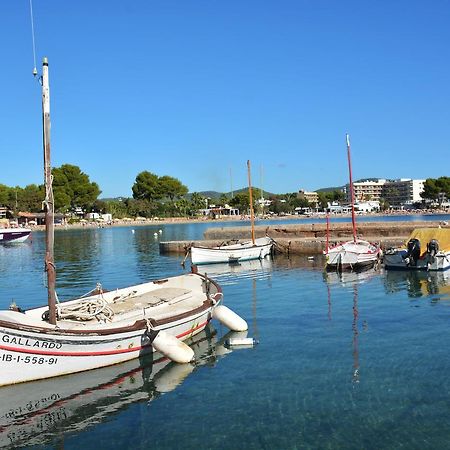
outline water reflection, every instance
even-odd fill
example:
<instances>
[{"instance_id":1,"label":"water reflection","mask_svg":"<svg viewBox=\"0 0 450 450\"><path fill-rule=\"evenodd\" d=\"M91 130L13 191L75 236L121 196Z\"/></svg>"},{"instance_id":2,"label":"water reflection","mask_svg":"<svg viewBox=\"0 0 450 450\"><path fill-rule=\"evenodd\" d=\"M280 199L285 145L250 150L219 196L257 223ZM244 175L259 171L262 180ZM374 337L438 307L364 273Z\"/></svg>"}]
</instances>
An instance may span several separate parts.
<instances>
[{"instance_id":1,"label":"water reflection","mask_svg":"<svg viewBox=\"0 0 450 450\"><path fill-rule=\"evenodd\" d=\"M149 355L144 358L117 365L73 375L19 385L0 388L2 401L0 405L0 448L15 448L19 446L44 445L57 440L61 441L67 433L79 432L100 423L137 402L150 402L175 389L185 380L188 375L203 366L214 366L220 358L232 351L224 346L225 340L234 336L231 332L219 339L212 326L208 326L205 330L187 343L193 348L196 360L195 364L176 364L156 354Z\"/></svg>"},{"instance_id":2,"label":"water reflection","mask_svg":"<svg viewBox=\"0 0 450 450\"><path fill-rule=\"evenodd\" d=\"M218 264L200 265L196 267L199 273L207 274L209 277L213 278L223 285L232 284L236 284L244 279L265 280L270 278L273 270L273 262L272 258L268 257L260 260L243 261L235 264L223 263Z\"/></svg>"},{"instance_id":3,"label":"water reflection","mask_svg":"<svg viewBox=\"0 0 450 450\"><path fill-rule=\"evenodd\" d=\"M379 276L379 272L374 268L370 268L365 270L356 272L330 272L324 271L323 278L327 286L328 312L328 320L332 321L332 300L331 287L343 288L348 292L352 292L352 357L353 361L352 372L352 383L356 386L360 381L360 365L359 342L360 330L367 331L367 320L362 321L362 327L359 321L359 314L358 299L359 289L361 285L367 282L376 276Z\"/></svg>"},{"instance_id":4,"label":"water reflection","mask_svg":"<svg viewBox=\"0 0 450 450\"><path fill-rule=\"evenodd\" d=\"M397 271L385 271L385 286L387 293L391 294L405 289L409 297L414 298L426 297L432 295L438 295L440 300L450 300L450 275L449 271L440 272L414 271L401 270Z\"/></svg>"},{"instance_id":5,"label":"water reflection","mask_svg":"<svg viewBox=\"0 0 450 450\"><path fill-rule=\"evenodd\" d=\"M55 259L57 270L57 287L63 290L68 287L81 286L87 286L92 277L96 267L98 267L102 259L102 243L100 230L77 230L73 232L58 231L55 235Z\"/></svg>"}]
</instances>

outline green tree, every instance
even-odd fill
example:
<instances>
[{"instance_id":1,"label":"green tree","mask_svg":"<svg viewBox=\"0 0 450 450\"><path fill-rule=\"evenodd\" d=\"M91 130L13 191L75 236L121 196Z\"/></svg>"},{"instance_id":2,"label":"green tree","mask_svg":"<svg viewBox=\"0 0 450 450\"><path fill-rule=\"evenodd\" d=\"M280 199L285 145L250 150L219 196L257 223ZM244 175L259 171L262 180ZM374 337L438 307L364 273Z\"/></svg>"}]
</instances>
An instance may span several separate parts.
<instances>
[{"instance_id":1,"label":"green tree","mask_svg":"<svg viewBox=\"0 0 450 450\"><path fill-rule=\"evenodd\" d=\"M43 185L30 184L32 185L27 185L24 189L20 189L20 193L18 195L19 202L18 207L19 211L40 212L42 209L42 203L45 197L45 190Z\"/></svg>"},{"instance_id":2,"label":"green tree","mask_svg":"<svg viewBox=\"0 0 450 450\"><path fill-rule=\"evenodd\" d=\"M55 209L62 212L78 207L89 210L101 192L96 182L90 182L89 176L82 172L78 166L68 164L64 164L59 168L52 169L53 179L53 186L55 202Z\"/></svg>"},{"instance_id":3,"label":"green tree","mask_svg":"<svg viewBox=\"0 0 450 450\"><path fill-rule=\"evenodd\" d=\"M234 194L236 195L230 200L230 206L232 206L239 209L241 213L245 213L249 208L250 205L248 193L241 192L241 193Z\"/></svg>"},{"instance_id":4,"label":"green tree","mask_svg":"<svg viewBox=\"0 0 450 450\"><path fill-rule=\"evenodd\" d=\"M106 203L105 210L106 213L110 213L114 218L122 218L127 216L128 215L127 206L125 202L124 201L116 200L110 200L105 202Z\"/></svg>"},{"instance_id":5,"label":"green tree","mask_svg":"<svg viewBox=\"0 0 450 450\"><path fill-rule=\"evenodd\" d=\"M134 217L139 217L137 216L146 217L151 217L153 213L152 204L146 200L129 198L125 200L125 204L127 209L127 215Z\"/></svg>"},{"instance_id":6,"label":"green tree","mask_svg":"<svg viewBox=\"0 0 450 450\"><path fill-rule=\"evenodd\" d=\"M450 177L443 176L437 179L427 179L424 184L424 190L421 194L421 197L425 199L438 201L440 207L445 197L446 199L450 198Z\"/></svg>"},{"instance_id":7,"label":"green tree","mask_svg":"<svg viewBox=\"0 0 450 450\"><path fill-rule=\"evenodd\" d=\"M159 177L157 175L147 171L143 171L138 174L132 187L133 197L135 199L151 201L156 201L161 199L163 195L160 189Z\"/></svg>"},{"instance_id":8,"label":"green tree","mask_svg":"<svg viewBox=\"0 0 450 450\"><path fill-rule=\"evenodd\" d=\"M12 205L9 204L10 200L10 194L11 188L5 185L1 184L0 185L0 205L3 206L10 208L11 208Z\"/></svg>"},{"instance_id":9,"label":"green tree","mask_svg":"<svg viewBox=\"0 0 450 450\"><path fill-rule=\"evenodd\" d=\"M169 176L163 176L158 179L159 187L159 192L162 198L168 198L172 201L177 198L182 197L188 193L188 188L184 185L177 179L173 177Z\"/></svg>"}]
</instances>

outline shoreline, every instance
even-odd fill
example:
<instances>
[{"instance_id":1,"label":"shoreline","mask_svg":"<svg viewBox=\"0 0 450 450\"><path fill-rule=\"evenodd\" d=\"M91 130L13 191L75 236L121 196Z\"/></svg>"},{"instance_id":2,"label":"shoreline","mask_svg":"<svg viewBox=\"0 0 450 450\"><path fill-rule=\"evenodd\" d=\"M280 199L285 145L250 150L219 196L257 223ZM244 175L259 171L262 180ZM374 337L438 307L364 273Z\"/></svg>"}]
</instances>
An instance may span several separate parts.
<instances>
[{"instance_id":1,"label":"shoreline","mask_svg":"<svg viewBox=\"0 0 450 450\"><path fill-rule=\"evenodd\" d=\"M95 228L102 228L132 226L166 225L175 224L200 223L214 223L241 222L250 221L250 217L242 216L239 218L221 218L217 219L203 218L169 218L154 220L126 220L116 219L110 223L96 222L95 221L70 224L55 224L55 230ZM416 211L414 212L369 213L356 216L358 222L364 222L364 218L375 217L407 217L416 215L423 216L431 216L450 215L450 212L446 211L420 213ZM264 220L284 221L299 220L297 221L316 219L326 219L326 214L308 215L309 216L292 215L258 218L255 220L255 224ZM27 227L34 231L41 231L45 230L45 225L32 225ZM332 214L329 219L338 218L351 218L351 214Z\"/></svg>"}]
</instances>

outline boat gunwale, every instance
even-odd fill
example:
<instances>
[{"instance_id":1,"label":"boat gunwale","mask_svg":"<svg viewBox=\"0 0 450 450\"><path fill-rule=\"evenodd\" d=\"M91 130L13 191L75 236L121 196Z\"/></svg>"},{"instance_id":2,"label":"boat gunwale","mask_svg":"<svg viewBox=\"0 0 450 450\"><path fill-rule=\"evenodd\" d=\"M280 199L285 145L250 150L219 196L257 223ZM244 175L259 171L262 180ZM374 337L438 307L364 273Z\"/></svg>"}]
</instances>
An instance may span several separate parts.
<instances>
[{"instance_id":1,"label":"boat gunwale","mask_svg":"<svg viewBox=\"0 0 450 450\"><path fill-rule=\"evenodd\" d=\"M57 326L53 328L27 324L22 324L19 322L11 322L0 319L0 327L45 335L68 336L78 336L82 335L89 336L103 336L115 334L123 334L129 332L141 330L148 328L148 322L153 327L160 327L170 323L179 321L189 317L197 315L211 308L220 301L223 295L221 286L215 281L200 273L194 273L198 276L209 281L216 287L217 291L212 294L205 292L206 298L201 305L195 308L176 315L171 316L160 319L149 318L136 320L132 325L111 328L91 329L61 328Z\"/></svg>"}]
</instances>

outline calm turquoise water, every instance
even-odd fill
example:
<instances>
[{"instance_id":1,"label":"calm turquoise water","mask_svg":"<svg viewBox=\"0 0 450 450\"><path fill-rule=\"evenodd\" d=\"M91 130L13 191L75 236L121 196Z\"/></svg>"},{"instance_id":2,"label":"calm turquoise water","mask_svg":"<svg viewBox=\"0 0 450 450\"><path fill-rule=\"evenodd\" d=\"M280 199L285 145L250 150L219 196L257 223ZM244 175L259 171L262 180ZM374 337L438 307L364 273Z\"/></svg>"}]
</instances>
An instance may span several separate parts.
<instances>
[{"instance_id":1,"label":"calm turquoise water","mask_svg":"<svg viewBox=\"0 0 450 450\"><path fill-rule=\"evenodd\" d=\"M449 447L450 374L450 273L428 274L377 271L373 270L359 274L323 274L323 259L277 257L235 266L205 266L204 270L222 284L226 304L249 322L249 335L260 341L254 348L228 350L222 345L228 331L215 323L193 343L198 359L197 366L182 367L159 360L143 361L38 383L0 389L0 405L10 405L8 413L0 415L0 445L18 448L111 449L139 448L181 449L432 449ZM158 239L197 239L210 224L150 227L60 231L56 234L56 254L59 296L64 299L87 292L99 281L108 289L182 273L181 256L159 256ZM5 309L13 298L23 308L45 303L46 291L43 285L43 233L34 233L32 244L0 248L0 307Z\"/></svg>"}]
</instances>

